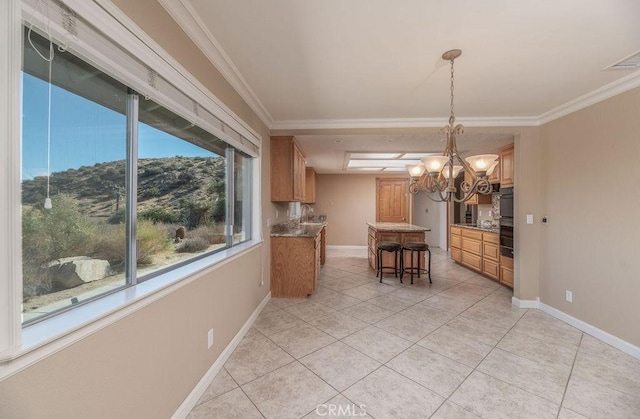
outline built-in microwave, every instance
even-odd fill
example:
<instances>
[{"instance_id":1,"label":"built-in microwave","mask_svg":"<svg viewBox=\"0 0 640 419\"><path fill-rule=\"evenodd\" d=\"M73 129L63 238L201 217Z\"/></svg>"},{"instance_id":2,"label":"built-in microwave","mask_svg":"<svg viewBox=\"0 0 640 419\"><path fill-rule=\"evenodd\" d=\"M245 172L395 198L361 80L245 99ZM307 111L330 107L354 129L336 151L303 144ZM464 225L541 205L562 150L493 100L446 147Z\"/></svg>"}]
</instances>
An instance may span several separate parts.
<instances>
[{"instance_id":1,"label":"built-in microwave","mask_svg":"<svg viewBox=\"0 0 640 419\"><path fill-rule=\"evenodd\" d=\"M514 217L514 201L513 188L504 188L500 190L500 215L503 217Z\"/></svg>"}]
</instances>

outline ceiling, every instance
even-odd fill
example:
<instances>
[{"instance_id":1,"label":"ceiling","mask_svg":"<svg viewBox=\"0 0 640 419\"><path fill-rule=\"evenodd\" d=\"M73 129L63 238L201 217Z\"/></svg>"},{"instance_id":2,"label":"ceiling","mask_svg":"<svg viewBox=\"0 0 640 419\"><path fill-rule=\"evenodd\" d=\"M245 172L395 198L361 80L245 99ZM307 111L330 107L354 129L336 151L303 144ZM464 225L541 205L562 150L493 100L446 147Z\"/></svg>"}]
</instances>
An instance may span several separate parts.
<instances>
[{"instance_id":1,"label":"ceiling","mask_svg":"<svg viewBox=\"0 0 640 419\"><path fill-rule=\"evenodd\" d=\"M450 64L440 58L443 52L457 47L463 51L455 63L455 114L467 126L497 126L536 125L640 84L639 68L623 70L602 69L640 51L640 0L549 0L527 1L489 0L480 2L471 0L331 0L313 1L291 0L159 0L164 7L197 44L272 131L344 128L395 128L444 126L449 113ZM325 173L342 171L345 151L435 151L444 149L437 134L419 134L351 135L297 135L309 163ZM498 135L473 134L459 149L489 151L507 140Z\"/></svg>"}]
</instances>

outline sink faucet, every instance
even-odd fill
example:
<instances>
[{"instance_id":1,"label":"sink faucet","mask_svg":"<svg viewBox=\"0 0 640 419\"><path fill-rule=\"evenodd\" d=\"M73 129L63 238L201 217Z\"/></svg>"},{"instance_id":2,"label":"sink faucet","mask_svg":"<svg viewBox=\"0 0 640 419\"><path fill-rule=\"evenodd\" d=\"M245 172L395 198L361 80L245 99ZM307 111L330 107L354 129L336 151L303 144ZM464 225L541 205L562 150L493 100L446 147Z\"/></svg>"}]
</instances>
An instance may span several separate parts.
<instances>
[{"instance_id":1,"label":"sink faucet","mask_svg":"<svg viewBox=\"0 0 640 419\"><path fill-rule=\"evenodd\" d=\"M309 221L309 215L310 213L313 214L313 208L308 204L303 204L301 207L301 214L303 222L305 222Z\"/></svg>"}]
</instances>

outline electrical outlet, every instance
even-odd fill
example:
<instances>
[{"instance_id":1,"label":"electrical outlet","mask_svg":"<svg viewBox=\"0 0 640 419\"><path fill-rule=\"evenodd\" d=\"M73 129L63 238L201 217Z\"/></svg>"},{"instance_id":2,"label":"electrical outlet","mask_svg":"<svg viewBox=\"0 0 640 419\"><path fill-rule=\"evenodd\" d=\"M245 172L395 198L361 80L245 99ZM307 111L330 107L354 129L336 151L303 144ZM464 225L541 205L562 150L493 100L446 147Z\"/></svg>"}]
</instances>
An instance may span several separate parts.
<instances>
[{"instance_id":1,"label":"electrical outlet","mask_svg":"<svg viewBox=\"0 0 640 419\"><path fill-rule=\"evenodd\" d=\"M572 291L568 290L566 290L566 301L570 303L572 303Z\"/></svg>"},{"instance_id":2,"label":"electrical outlet","mask_svg":"<svg viewBox=\"0 0 640 419\"><path fill-rule=\"evenodd\" d=\"M534 220L533 222L534 219L532 214L527 214L526 217L526 223L529 224L533 224Z\"/></svg>"},{"instance_id":3,"label":"electrical outlet","mask_svg":"<svg viewBox=\"0 0 640 419\"><path fill-rule=\"evenodd\" d=\"M264 280L261 280L260 283L260 287L264 286Z\"/></svg>"},{"instance_id":4,"label":"electrical outlet","mask_svg":"<svg viewBox=\"0 0 640 419\"><path fill-rule=\"evenodd\" d=\"M271 226L271 222L270 218L267 218L266 221L266 226L269 227Z\"/></svg>"},{"instance_id":5,"label":"electrical outlet","mask_svg":"<svg viewBox=\"0 0 640 419\"><path fill-rule=\"evenodd\" d=\"M207 338L208 344L208 348L209 350L212 346L214 341L213 329L211 329L208 331Z\"/></svg>"}]
</instances>

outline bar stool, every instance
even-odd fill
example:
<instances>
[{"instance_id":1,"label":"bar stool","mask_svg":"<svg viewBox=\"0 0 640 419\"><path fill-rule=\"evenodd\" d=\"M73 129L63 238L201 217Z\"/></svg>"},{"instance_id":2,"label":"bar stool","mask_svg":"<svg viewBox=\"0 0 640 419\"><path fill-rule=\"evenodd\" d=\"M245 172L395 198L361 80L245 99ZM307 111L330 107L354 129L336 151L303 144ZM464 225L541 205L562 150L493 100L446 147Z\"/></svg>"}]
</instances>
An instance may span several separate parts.
<instances>
[{"instance_id":1,"label":"bar stool","mask_svg":"<svg viewBox=\"0 0 640 419\"><path fill-rule=\"evenodd\" d=\"M401 281L405 271L411 274L411 284L413 284L413 279L415 273L419 278L421 273L424 272L428 274L429 282L432 283L430 274L431 254L428 244L421 242L414 242L412 243L404 243L401 252L400 262L401 264ZM422 252L426 251L428 255L428 265L427 270L421 267ZM406 250L410 251L410 258L411 264L408 268L404 266L404 251ZM417 252L418 265L417 267L413 266L414 252Z\"/></svg>"},{"instance_id":2,"label":"bar stool","mask_svg":"<svg viewBox=\"0 0 640 419\"><path fill-rule=\"evenodd\" d=\"M391 241L380 241L377 246L377 271L376 278L379 274L381 284L382 282L383 269L389 269L393 268L396 279L399 271L398 266L398 254L400 251L400 259L402 246L400 243ZM383 266L382 261L382 251L393 252L394 254L394 266ZM402 274L400 280L402 283Z\"/></svg>"}]
</instances>

